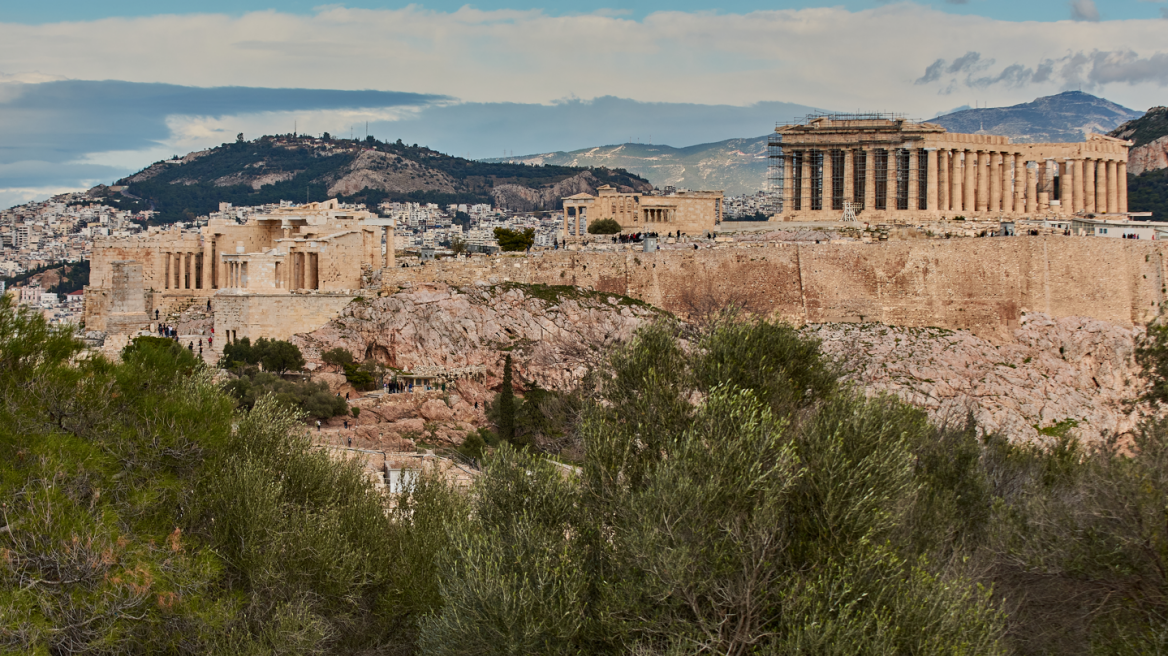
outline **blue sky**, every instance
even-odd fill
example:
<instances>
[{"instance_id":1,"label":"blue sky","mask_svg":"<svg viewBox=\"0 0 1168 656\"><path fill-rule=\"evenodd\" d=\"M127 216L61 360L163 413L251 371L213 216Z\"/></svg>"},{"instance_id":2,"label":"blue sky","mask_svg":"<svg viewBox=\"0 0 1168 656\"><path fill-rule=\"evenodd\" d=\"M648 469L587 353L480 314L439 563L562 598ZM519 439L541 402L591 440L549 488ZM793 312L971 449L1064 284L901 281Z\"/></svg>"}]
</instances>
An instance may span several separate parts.
<instances>
[{"instance_id":1,"label":"blue sky","mask_svg":"<svg viewBox=\"0 0 1168 656\"><path fill-rule=\"evenodd\" d=\"M113 17L136 17L164 14L218 13L237 16L248 12L275 9L292 14L311 15L319 6L331 4L306 0L286 0L276 5L260 0L202 0L198 2L166 0L115 0L107 2L94 2L90 0L52 0L44 2L9 2L0 9L0 22L32 24L52 23L64 20L85 21ZM641 18L652 13L664 11L733 13L747 13L760 10L799 9L813 7L841 7L851 11L868 9L889 3L872 0L852 0L829 2L812 2L789 0L721 0L714 4L707 0L625 0L607 7L604 3L588 6L586 13L607 9L634 18ZM1070 18L1070 3L1065 0L931 0L918 3L951 14L980 16L1007 21L1055 21ZM457 0L418 3L434 11L452 12L466 5L485 10L513 9L536 10L558 16L584 13L578 3L549 3L536 0L492 0L468 3ZM1107 0L1096 4L1102 20L1133 19L1162 17L1161 9L1168 5L1154 0ZM347 7L369 9L401 9L412 3L344 2Z\"/></svg>"},{"instance_id":2,"label":"blue sky","mask_svg":"<svg viewBox=\"0 0 1168 656\"><path fill-rule=\"evenodd\" d=\"M611 9L504 0L470 6L441 1L407 5L282 3L278 8L254 0L187 2L48 2L0 4L0 206L111 181L160 159L232 141L237 134L300 132L370 133L475 158L565 150L630 141L685 145L762 134L813 109L841 111L893 111L924 119L965 105L1003 106L1077 88L1138 110L1168 102L1168 0L1026 0L787 2L640 0Z\"/></svg>"}]
</instances>

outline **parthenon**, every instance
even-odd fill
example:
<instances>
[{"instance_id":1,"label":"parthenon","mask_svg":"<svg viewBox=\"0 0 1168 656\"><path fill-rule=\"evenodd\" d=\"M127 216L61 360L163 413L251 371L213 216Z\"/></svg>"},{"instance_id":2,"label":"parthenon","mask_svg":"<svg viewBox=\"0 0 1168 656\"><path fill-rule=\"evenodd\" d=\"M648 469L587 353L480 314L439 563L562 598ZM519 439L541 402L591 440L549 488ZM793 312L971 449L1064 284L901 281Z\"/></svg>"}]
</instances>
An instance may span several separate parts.
<instances>
[{"instance_id":1,"label":"parthenon","mask_svg":"<svg viewBox=\"0 0 1168 656\"><path fill-rule=\"evenodd\" d=\"M775 221L838 221L849 202L865 220L968 218L1034 218L1079 215L1120 215L1127 212L1127 157L1131 142L1096 134L1079 143L1014 143L1006 136L950 133L938 125L879 114L834 115L811 116L803 123L777 127L770 143L771 186L778 202Z\"/></svg>"}]
</instances>

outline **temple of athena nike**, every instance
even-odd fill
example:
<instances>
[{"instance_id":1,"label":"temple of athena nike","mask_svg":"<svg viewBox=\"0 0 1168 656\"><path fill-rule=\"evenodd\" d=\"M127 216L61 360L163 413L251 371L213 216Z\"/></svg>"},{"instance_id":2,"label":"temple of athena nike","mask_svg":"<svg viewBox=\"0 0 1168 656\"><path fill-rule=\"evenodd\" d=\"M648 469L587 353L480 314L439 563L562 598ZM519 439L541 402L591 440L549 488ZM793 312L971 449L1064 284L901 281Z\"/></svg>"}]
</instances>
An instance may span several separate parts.
<instances>
[{"instance_id":1,"label":"temple of athena nike","mask_svg":"<svg viewBox=\"0 0 1168 656\"><path fill-rule=\"evenodd\" d=\"M1081 143L1014 143L1006 136L950 133L938 125L879 114L847 115L810 116L804 123L777 127L770 141L770 185L777 202L775 221L838 221L849 206L861 221L895 222L926 221L960 217L971 219L1057 218L1078 215L1124 215L1127 211L1127 161L1130 142L1092 133Z\"/></svg>"}]
</instances>

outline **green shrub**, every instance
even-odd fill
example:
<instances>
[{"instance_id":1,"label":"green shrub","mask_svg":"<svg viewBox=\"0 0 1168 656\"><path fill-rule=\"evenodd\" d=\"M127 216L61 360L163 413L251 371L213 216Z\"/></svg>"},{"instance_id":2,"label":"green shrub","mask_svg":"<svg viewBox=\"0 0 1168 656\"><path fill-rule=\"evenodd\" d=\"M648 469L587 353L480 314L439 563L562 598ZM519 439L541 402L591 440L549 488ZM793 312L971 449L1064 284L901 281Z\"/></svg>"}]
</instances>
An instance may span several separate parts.
<instances>
[{"instance_id":1,"label":"green shrub","mask_svg":"<svg viewBox=\"0 0 1168 656\"><path fill-rule=\"evenodd\" d=\"M622 230L621 225L614 219L607 218L588 223L587 232L590 234L599 234L604 235L619 234Z\"/></svg>"},{"instance_id":2,"label":"green shrub","mask_svg":"<svg viewBox=\"0 0 1168 656\"><path fill-rule=\"evenodd\" d=\"M512 230L504 228L494 228L494 234L501 251L509 251L514 252L523 251L534 245L534 228L529 228L518 230Z\"/></svg>"},{"instance_id":3,"label":"green shrub","mask_svg":"<svg viewBox=\"0 0 1168 656\"><path fill-rule=\"evenodd\" d=\"M336 347L322 353L321 358L324 363L336 366L341 366L353 364L354 359L351 353L346 349L340 347Z\"/></svg>"}]
</instances>

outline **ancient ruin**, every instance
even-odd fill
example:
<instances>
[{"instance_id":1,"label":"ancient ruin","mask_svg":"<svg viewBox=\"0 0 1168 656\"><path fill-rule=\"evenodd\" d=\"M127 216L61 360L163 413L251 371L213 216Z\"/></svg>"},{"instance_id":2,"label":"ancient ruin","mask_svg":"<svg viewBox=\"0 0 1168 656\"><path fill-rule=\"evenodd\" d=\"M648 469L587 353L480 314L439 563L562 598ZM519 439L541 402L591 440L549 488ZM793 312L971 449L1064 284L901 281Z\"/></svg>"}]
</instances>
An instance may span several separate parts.
<instances>
[{"instance_id":1,"label":"ancient ruin","mask_svg":"<svg viewBox=\"0 0 1168 656\"><path fill-rule=\"evenodd\" d=\"M698 235L711 234L722 221L723 191L681 191L669 190L663 195L620 192L607 184L598 188L597 196L581 193L563 199L563 234L566 241L574 241L586 236L588 223L606 219L615 220L626 233L647 232Z\"/></svg>"},{"instance_id":2,"label":"ancient ruin","mask_svg":"<svg viewBox=\"0 0 1168 656\"><path fill-rule=\"evenodd\" d=\"M968 218L1068 217L1075 214L1122 215L1127 212L1127 159L1131 142L1093 133L1083 143L1013 144L1008 137L983 134L956 134L930 123L909 121L896 115L874 114L843 115L832 114L809 117L804 123L777 127L770 143L770 187L776 199L776 219L784 221L839 221L850 203L861 221L935 220L959 215Z\"/></svg>"}]
</instances>

